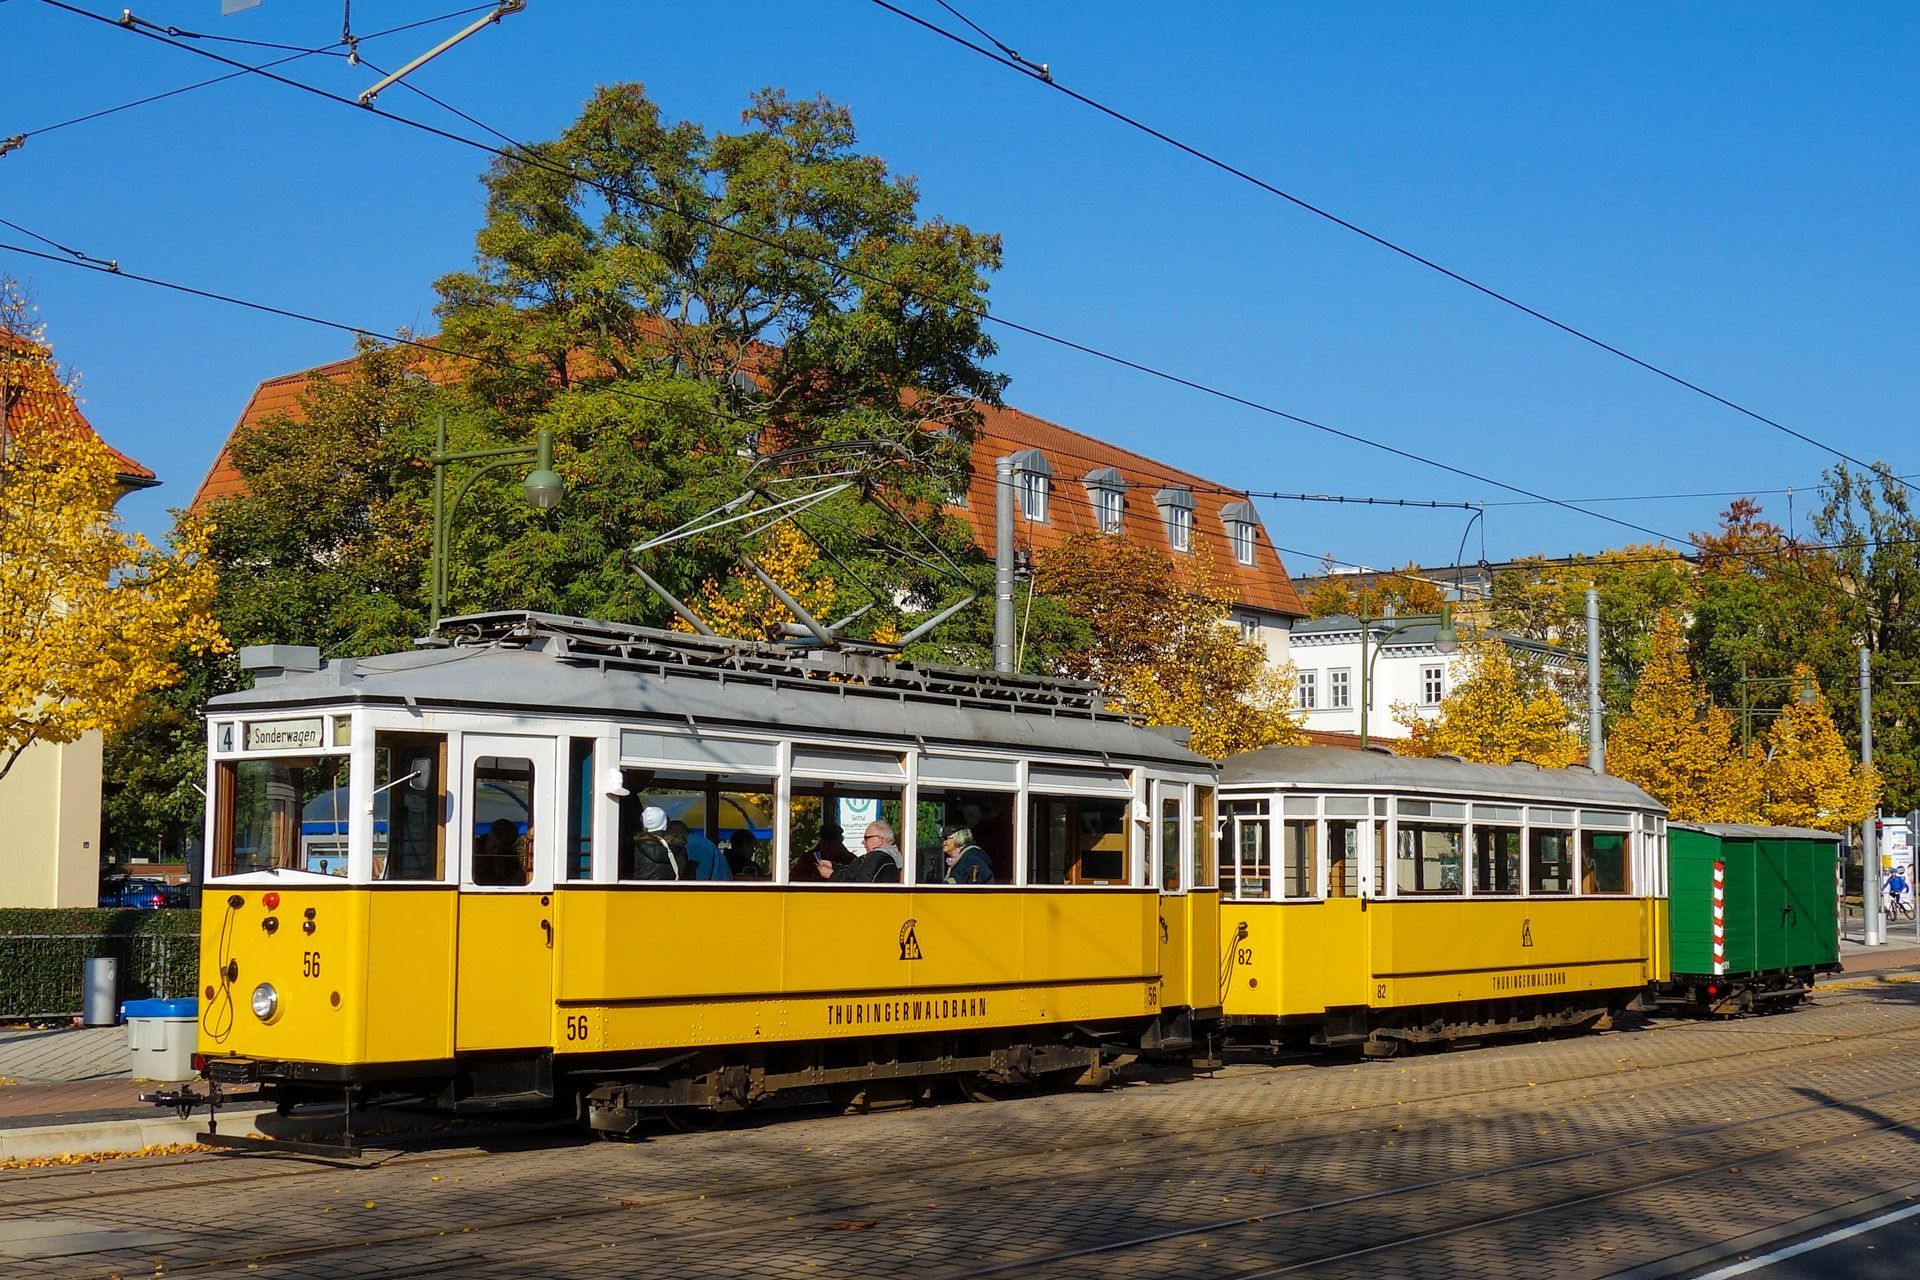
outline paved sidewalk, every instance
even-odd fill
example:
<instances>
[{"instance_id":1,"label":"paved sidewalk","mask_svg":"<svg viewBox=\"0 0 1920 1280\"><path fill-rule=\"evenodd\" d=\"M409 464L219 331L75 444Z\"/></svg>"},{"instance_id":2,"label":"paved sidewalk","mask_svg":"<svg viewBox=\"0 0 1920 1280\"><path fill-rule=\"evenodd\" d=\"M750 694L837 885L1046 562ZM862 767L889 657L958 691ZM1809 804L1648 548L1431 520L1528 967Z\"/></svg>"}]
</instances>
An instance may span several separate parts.
<instances>
[{"instance_id":1,"label":"paved sidewalk","mask_svg":"<svg viewBox=\"0 0 1920 1280\"><path fill-rule=\"evenodd\" d=\"M129 1078L126 1026L105 1027L31 1027L0 1030L0 1077L18 1082L120 1080Z\"/></svg>"}]
</instances>

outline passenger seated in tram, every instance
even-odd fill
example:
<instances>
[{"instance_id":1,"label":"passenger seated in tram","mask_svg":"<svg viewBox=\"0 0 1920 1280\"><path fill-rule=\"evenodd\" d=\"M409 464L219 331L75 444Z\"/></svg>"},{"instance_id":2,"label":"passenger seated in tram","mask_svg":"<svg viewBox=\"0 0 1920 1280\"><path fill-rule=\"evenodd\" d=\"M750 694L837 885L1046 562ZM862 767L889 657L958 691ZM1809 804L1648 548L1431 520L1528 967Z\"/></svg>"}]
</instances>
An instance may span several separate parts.
<instances>
[{"instance_id":1,"label":"passenger seated in tram","mask_svg":"<svg viewBox=\"0 0 1920 1280\"><path fill-rule=\"evenodd\" d=\"M834 870L830 878L838 883L900 883L903 863L892 826L883 820L868 823L862 838L864 852L850 862Z\"/></svg>"},{"instance_id":2,"label":"passenger seated in tram","mask_svg":"<svg viewBox=\"0 0 1920 1280\"><path fill-rule=\"evenodd\" d=\"M717 846L701 832L693 831L685 821L675 820L668 824L665 835L667 844L687 864L688 878L698 880L731 880L731 871Z\"/></svg>"},{"instance_id":3,"label":"passenger seated in tram","mask_svg":"<svg viewBox=\"0 0 1920 1280\"><path fill-rule=\"evenodd\" d=\"M995 877L986 853L974 843L972 830L965 826L949 826L942 835L941 849L944 861L944 879L946 883L968 885L995 884Z\"/></svg>"},{"instance_id":4,"label":"passenger seated in tram","mask_svg":"<svg viewBox=\"0 0 1920 1280\"><path fill-rule=\"evenodd\" d=\"M747 829L736 829L722 844L722 851L733 879L763 879L766 874L758 862L758 842Z\"/></svg>"},{"instance_id":5,"label":"passenger seated in tram","mask_svg":"<svg viewBox=\"0 0 1920 1280\"><path fill-rule=\"evenodd\" d=\"M684 854L674 851L663 837L669 824L665 811L657 806L649 805L643 809L641 819L642 831L621 854L618 879L644 881L685 879L687 870Z\"/></svg>"},{"instance_id":6,"label":"passenger seated in tram","mask_svg":"<svg viewBox=\"0 0 1920 1280\"><path fill-rule=\"evenodd\" d=\"M833 824L822 827L820 839L815 848L803 854L796 860L791 869L790 881L794 883L814 883L829 880L833 875L835 868L849 861L850 855L845 847L842 830Z\"/></svg>"},{"instance_id":7,"label":"passenger seated in tram","mask_svg":"<svg viewBox=\"0 0 1920 1280\"><path fill-rule=\"evenodd\" d=\"M519 827L512 819L502 818L493 821L476 845L473 867L473 880L476 885L507 886L526 884L529 878L523 871L523 859ZM528 848L532 844L529 831Z\"/></svg>"}]
</instances>

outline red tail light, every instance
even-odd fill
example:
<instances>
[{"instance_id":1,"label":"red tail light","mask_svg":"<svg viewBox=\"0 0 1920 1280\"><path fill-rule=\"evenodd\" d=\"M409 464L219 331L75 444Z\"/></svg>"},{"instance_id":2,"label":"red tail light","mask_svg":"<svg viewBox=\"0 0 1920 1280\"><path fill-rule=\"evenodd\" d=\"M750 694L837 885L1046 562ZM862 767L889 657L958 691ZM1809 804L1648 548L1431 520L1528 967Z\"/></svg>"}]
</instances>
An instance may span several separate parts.
<instances>
[{"instance_id":1,"label":"red tail light","mask_svg":"<svg viewBox=\"0 0 1920 1280\"><path fill-rule=\"evenodd\" d=\"M280 896L277 891L269 891L264 893L262 897L262 906L268 910L277 909L280 904Z\"/></svg>"},{"instance_id":2,"label":"red tail light","mask_svg":"<svg viewBox=\"0 0 1920 1280\"><path fill-rule=\"evenodd\" d=\"M190 1059L191 1069L197 1074L204 1072L207 1064L207 1055L196 1052L191 1055Z\"/></svg>"}]
</instances>

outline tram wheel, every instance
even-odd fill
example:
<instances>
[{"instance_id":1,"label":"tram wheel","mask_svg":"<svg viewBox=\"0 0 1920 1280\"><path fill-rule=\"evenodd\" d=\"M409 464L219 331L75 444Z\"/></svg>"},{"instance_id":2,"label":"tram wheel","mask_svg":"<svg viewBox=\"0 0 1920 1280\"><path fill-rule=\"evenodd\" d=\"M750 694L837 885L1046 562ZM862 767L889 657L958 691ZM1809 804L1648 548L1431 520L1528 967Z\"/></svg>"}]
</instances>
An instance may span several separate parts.
<instances>
[{"instance_id":1,"label":"tram wheel","mask_svg":"<svg viewBox=\"0 0 1920 1280\"><path fill-rule=\"evenodd\" d=\"M1019 1091L1020 1086L992 1080L978 1073L963 1073L953 1077L955 1087L962 1100L971 1103L991 1103L998 1102Z\"/></svg>"},{"instance_id":2,"label":"tram wheel","mask_svg":"<svg viewBox=\"0 0 1920 1280\"><path fill-rule=\"evenodd\" d=\"M728 1120L728 1115L703 1107L674 1107L663 1110L662 1114L669 1126L677 1132L692 1134L710 1132L724 1126Z\"/></svg>"}]
</instances>

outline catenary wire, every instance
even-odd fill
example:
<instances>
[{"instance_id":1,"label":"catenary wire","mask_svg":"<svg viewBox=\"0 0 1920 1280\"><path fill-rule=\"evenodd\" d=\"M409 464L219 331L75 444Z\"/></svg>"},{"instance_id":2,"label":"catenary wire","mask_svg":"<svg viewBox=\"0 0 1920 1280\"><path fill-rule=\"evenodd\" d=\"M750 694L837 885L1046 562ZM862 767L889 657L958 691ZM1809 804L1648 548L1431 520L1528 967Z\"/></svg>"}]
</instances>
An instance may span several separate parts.
<instances>
[{"instance_id":1,"label":"catenary wire","mask_svg":"<svg viewBox=\"0 0 1920 1280\"><path fill-rule=\"evenodd\" d=\"M41 135L182 95L245 76L249 71L238 70L25 131L16 136L22 142ZM495 7L491 4L479 4L432 17L387 28L356 38L362 41L379 39ZM301 51L260 65L265 68L282 66L314 56L343 56L344 43Z\"/></svg>"},{"instance_id":2,"label":"catenary wire","mask_svg":"<svg viewBox=\"0 0 1920 1280\"><path fill-rule=\"evenodd\" d=\"M869 0L877 7L1043 84L1112 119L1375 244L1549 326L1746 417L1863 468L1871 469L1871 464L1831 444L1748 407L1594 335L1357 224L1111 106L1059 83L1051 74L1038 74L1025 59L1012 59L885 0Z\"/></svg>"},{"instance_id":3,"label":"catenary wire","mask_svg":"<svg viewBox=\"0 0 1920 1280\"><path fill-rule=\"evenodd\" d=\"M1239 394L998 315L977 304L953 303L952 308L981 320L1199 393L1366 447L1669 542L1691 541L1642 525L1596 511L1291 412ZM531 164L601 191L705 225L718 233L741 237L783 254L810 261L916 298L914 289L833 258L806 254L793 246L632 192L616 192L589 176L526 151L511 155L499 147L332 93L324 89L141 29L122 27L153 41L256 74L284 85L500 158ZM62 0L41 0L46 5L120 29L119 22Z\"/></svg>"}]
</instances>

